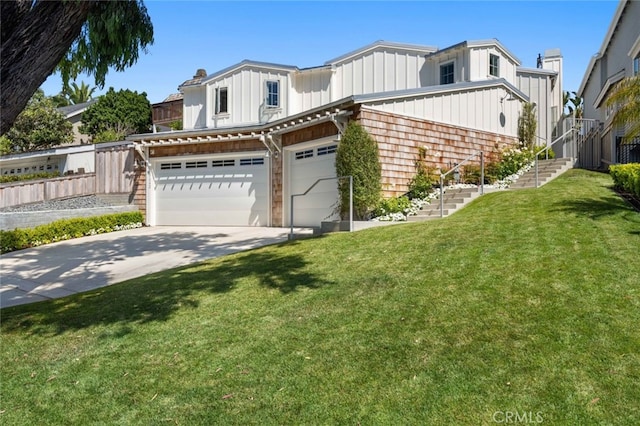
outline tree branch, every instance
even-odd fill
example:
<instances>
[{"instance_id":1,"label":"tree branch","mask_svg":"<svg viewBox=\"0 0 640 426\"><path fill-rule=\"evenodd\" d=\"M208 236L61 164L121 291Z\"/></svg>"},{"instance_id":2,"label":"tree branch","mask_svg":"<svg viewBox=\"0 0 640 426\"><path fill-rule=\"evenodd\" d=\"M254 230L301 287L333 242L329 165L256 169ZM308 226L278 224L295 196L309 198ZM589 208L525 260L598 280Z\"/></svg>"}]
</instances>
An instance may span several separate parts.
<instances>
[{"instance_id":1,"label":"tree branch","mask_svg":"<svg viewBox=\"0 0 640 426\"><path fill-rule=\"evenodd\" d=\"M0 61L2 68L0 79L0 135L7 132L32 95L55 69L59 62L79 34L95 1L37 1L33 4L29 1L20 1L13 5L4 3L14 3L2 1L1 17L2 35L0 50Z\"/></svg>"}]
</instances>

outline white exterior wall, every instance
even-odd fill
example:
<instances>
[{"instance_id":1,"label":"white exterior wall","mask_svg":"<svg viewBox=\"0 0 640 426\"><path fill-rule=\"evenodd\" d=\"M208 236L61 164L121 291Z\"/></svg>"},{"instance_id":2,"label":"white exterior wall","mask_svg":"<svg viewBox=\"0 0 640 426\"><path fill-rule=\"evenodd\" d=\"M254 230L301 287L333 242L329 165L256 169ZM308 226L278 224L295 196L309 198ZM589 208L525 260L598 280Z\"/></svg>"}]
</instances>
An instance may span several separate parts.
<instances>
[{"instance_id":1,"label":"white exterior wall","mask_svg":"<svg viewBox=\"0 0 640 426\"><path fill-rule=\"evenodd\" d=\"M498 49L494 46L487 46L485 47L473 48L469 49L469 67L468 81L483 81L496 78L503 78L514 85L516 78L516 64L513 62ZM499 56L499 77L494 77L489 74L489 59L491 54Z\"/></svg>"},{"instance_id":2,"label":"white exterior wall","mask_svg":"<svg viewBox=\"0 0 640 426\"><path fill-rule=\"evenodd\" d=\"M449 93L427 95L423 97L406 99L366 103L369 107L386 111L463 127L492 132L509 136L517 136L517 124L520 107L520 102L514 101L505 101L501 104L500 99L506 95L503 87L496 87ZM501 124L504 119L504 126Z\"/></svg>"},{"instance_id":3,"label":"white exterior wall","mask_svg":"<svg viewBox=\"0 0 640 426\"><path fill-rule=\"evenodd\" d=\"M366 53L335 64L335 72L332 84L332 100L338 100L349 96L417 88L426 86L425 54L428 52L413 52L389 49L371 51Z\"/></svg>"},{"instance_id":4,"label":"white exterior wall","mask_svg":"<svg viewBox=\"0 0 640 426\"><path fill-rule=\"evenodd\" d=\"M545 74L540 74L532 72L521 71L517 77L517 85L518 89L528 96L531 102L536 104L535 110L538 121L536 134L537 136L536 144L540 145L552 142L553 127L557 121L553 119L550 108L553 103L551 96L551 77Z\"/></svg>"},{"instance_id":5,"label":"white exterior wall","mask_svg":"<svg viewBox=\"0 0 640 426\"><path fill-rule=\"evenodd\" d=\"M210 128L238 126L263 123L279 119L290 115L288 102L290 89L290 81L289 72L248 66L209 82L205 85L207 110L212 112L206 116L206 126ZM266 81L279 81L279 100L280 106L276 108L266 108L265 104L266 98ZM226 87L228 91L228 113L215 115L215 87L221 88Z\"/></svg>"},{"instance_id":6,"label":"white exterior wall","mask_svg":"<svg viewBox=\"0 0 640 426\"><path fill-rule=\"evenodd\" d=\"M331 102L331 80L333 72L332 69L305 70L294 74L292 80L293 86L289 103L290 107L290 114L294 114L318 107Z\"/></svg>"},{"instance_id":7,"label":"white exterior wall","mask_svg":"<svg viewBox=\"0 0 640 426\"><path fill-rule=\"evenodd\" d=\"M427 60L425 86L431 86L440 85L440 66L454 61L454 83L465 81L469 79L468 64L469 58L468 53L469 52L461 48L459 49L453 49L449 51L444 51L440 54L431 57Z\"/></svg>"},{"instance_id":8,"label":"white exterior wall","mask_svg":"<svg viewBox=\"0 0 640 426\"><path fill-rule=\"evenodd\" d=\"M206 125L206 95L205 88L200 86L194 87L186 87L183 91L184 95L183 102L183 128L184 130L204 128Z\"/></svg>"},{"instance_id":9,"label":"white exterior wall","mask_svg":"<svg viewBox=\"0 0 640 426\"><path fill-rule=\"evenodd\" d=\"M550 80L549 95L549 103L548 107L549 117L549 126L552 133L554 129L558 124L562 117L564 105L563 104L563 57L558 55L546 57L547 52L545 52L545 57L543 60L543 68L557 73L555 79ZM560 136L561 129L557 129L556 137Z\"/></svg>"},{"instance_id":10,"label":"white exterior wall","mask_svg":"<svg viewBox=\"0 0 640 426\"><path fill-rule=\"evenodd\" d=\"M93 150L88 152L72 153L66 156L66 161L63 161L63 165L62 170L63 173L69 171L78 172L79 169L83 168L85 173L91 173L95 172L95 153Z\"/></svg>"}]
</instances>

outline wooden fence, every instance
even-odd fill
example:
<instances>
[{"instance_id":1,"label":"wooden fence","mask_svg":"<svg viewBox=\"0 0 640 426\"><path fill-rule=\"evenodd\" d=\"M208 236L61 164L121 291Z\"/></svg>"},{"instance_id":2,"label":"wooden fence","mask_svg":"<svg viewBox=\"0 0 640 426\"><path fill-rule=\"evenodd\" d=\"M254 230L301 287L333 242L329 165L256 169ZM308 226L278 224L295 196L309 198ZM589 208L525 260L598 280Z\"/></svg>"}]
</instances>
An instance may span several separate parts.
<instances>
[{"instance_id":1,"label":"wooden fence","mask_svg":"<svg viewBox=\"0 0 640 426\"><path fill-rule=\"evenodd\" d=\"M71 175L57 178L17 182L8 183L0 185L0 206L1 208L24 204L46 201L56 199L96 194L96 173L79 175Z\"/></svg>"},{"instance_id":2,"label":"wooden fence","mask_svg":"<svg viewBox=\"0 0 640 426\"><path fill-rule=\"evenodd\" d=\"M96 194L131 194L134 187L134 176L135 158L134 149L129 145L116 145L104 149L96 147L95 167L97 178Z\"/></svg>"},{"instance_id":3,"label":"wooden fence","mask_svg":"<svg viewBox=\"0 0 640 426\"><path fill-rule=\"evenodd\" d=\"M110 194L127 195L132 200L134 196L135 164L135 152L130 142L119 142L96 146L95 157L95 173L90 173L78 175L69 175L57 178L15 182L0 185L0 208L59 199L98 194Z\"/></svg>"}]
</instances>

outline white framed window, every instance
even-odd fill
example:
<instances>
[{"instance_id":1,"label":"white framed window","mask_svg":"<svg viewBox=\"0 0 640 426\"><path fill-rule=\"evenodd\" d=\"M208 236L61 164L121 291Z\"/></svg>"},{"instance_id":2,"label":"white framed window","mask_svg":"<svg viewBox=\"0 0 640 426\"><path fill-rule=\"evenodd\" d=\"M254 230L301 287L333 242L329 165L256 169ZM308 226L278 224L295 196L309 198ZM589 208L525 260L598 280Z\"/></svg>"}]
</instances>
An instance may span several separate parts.
<instances>
[{"instance_id":1,"label":"white framed window","mask_svg":"<svg viewBox=\"0 0 640 426\"><path fill-rule=\"evenodd\" d=\"M499 77L499 63L500 58L498 55L490 54L489 57L489 75L496 77Z\"/></svg>"},{"instance_id":2,"label":"white framed window","mask_svg":"<svg viewBox=\"0 0 640 426\"><path fill-rule=\"evenodd\" d=\"M264 163L264 158L260 157L256 158L246 158L240 159L240 165L242 166L255 165L263 165Z\"/></svg>"},{"instance_id":3,"label":"white framed window","mask_svg":"<svg viewBox=\"0 0 640 426\"><path fill-rule=\"evenodd\" d=\"M221 87L219 88L215 88L215 114L228 114L228 87Z\"/></svg>"},{"instance_id":4,"label":"white framed window","mask_svg":"<svg viewBox=\"0 0 640 426\"><path fill-rule=\"evenodd\" d=\"M308 149L310 150L307 150L295 152L295 159L298 160L302 159L307 158L313 157L314 153L314 150L312 149Z\"/></svg>"},{"instance_id":5,"label":"white framed window","mask_svg":"<svg viewBox=\"0 0 640 426\"><path fill-rule=\"evenodd\" d=\"M182 163L180 162L177 162L173 163L161 163L160 168L161 170L180 169L182 168Z\"/></svg>"},{"instance_id":6,"label":"white framed window","mask_svg":"<svg viewBox=\"0 0 640 426\"><path fill-rule=\"evenodd\" d=\"M317 156L319 156L331 154L336 152L337 150L337 145L331 145L329 146L328 146L317 148Z\"/></svg>"},{"instance_id":7,"label":"white framed window","mask_svg":"<svg viewBox=\"0 0 640 426\"><path fill-rule=\"evenodd\" d=\"M454 83L454 61L443 64L440 65L440 84L450 84Z\"/></svg>"},{"instance_id":8,"label":"white framed window","mask_svg":"<svg viewBox=\"0 0 640 426\"><path fill-rule=\"evenodd\" d=\"M206 168L207 166L207 161L192 161L190 162L186 162L185 164L185 168L189 169L192 168Z\"/></svg>"},{"instance_id":9,"label":"white framed window","mask_svg":"<svg viewBox=\"0 0 640 426\"><path fill-rule=\"evenodd\" d=\"M280 106L279 99L280 101L279 90L279 81L266 81L266 107L271 108L277 108Z\"/></svg>"},{"instance_id":10,"label":"white framed window","mask_svg":"<svg viewBox=\"0 0 640 426\"><path fill-rule=\"evenodd\" d=\"M223 160L213 160L212 163L212 167L231 167L235 166L235 160L233 159L227 159Z\"/></svg>"}]
</instances>

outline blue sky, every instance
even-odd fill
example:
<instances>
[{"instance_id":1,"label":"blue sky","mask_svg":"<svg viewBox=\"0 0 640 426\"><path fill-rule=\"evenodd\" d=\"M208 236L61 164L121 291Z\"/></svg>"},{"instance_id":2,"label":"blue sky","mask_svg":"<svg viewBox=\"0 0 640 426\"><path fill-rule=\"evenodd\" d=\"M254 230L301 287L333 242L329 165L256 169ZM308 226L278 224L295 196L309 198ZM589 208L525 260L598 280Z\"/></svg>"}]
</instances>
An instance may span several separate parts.
<instances>
[{"instance_id":1,"label":"blue sky","mask_svg":"<svg viewBox=\"0 0 640 426\"><path fill-rule=\"evenodd\" d=\"M147 1L146 5L154 26L155 42L134 66L121 73L109 72L104 89L95 91L103 94L110 87L146 92L151 103L160 102L201 67L212 73L246 59L307 67L320 65L328 60L378 40L446 47L465 40L497 38L528 67L535 67L537 54L551 48L560 48L564 58L564 90L577 90L590 59L599 49L617 6L617 1L402 1L324 1L320 2L270 1L255 2L185 1ZM60 76L52 75L42 86L47 95L55 94L61 90ZM78 80L94 85L92 77L80 76Z\"/></svg>"}]
</instances>

